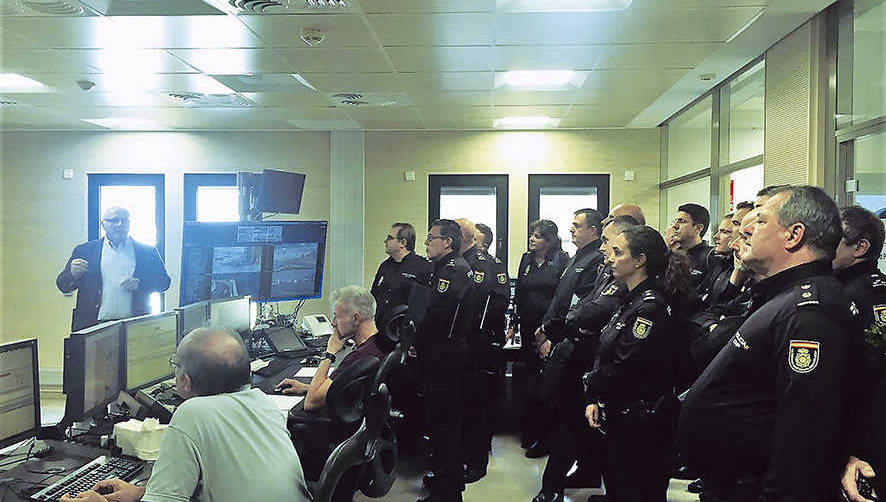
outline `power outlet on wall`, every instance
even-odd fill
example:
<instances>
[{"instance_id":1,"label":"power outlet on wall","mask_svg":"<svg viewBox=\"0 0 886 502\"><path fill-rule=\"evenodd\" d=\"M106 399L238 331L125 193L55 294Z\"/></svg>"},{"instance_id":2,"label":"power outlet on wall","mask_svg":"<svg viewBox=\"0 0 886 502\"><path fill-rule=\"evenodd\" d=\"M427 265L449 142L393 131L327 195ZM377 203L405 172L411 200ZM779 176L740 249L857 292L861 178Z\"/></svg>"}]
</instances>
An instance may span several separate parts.
<instances>
[{"instance_id":1,"label":"power outlet on wall","mask_svg":"<svg viewBox=\"0 0 886 502\"><path fill-rule=\"evenodd\" d=\"M70 180L74 178L74 173L73 169L64 169L63 172L63 179L68 180Z\"/></svg>"}]
</instances>

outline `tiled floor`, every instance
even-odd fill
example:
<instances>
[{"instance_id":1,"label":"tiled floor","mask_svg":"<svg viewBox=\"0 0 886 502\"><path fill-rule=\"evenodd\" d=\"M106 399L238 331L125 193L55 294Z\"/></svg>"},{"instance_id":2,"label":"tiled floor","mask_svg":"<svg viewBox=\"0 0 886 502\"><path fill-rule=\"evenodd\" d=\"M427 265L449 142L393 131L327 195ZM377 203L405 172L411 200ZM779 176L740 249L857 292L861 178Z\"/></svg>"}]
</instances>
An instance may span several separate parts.
<instances>
[{"instance_id":1,"label":"tiled floor","mask_svg":"<svg viewBox=\"0 0 886 502\"><path fill-rule=\"evenodd\" d=\"M546 459L526 459L517 437L509 435L499 435L495 437L487 476L481 480L468 486L464 494L464 501L469 502L501 501L512 502L530 502L539 490ZM402 462L397 465L398 479L389 494L382 499L393 502L413 502L426 494L422 487L421 478L424 472L417 466ZM58 423L64 411L64 398L59 393L41 396L41 412L42 420L45 424ZM668 494L668 502L698 502L698 497L686 491L687 481L672 480ZM598 490L582 489L584 490L566 490L566 500L570 502L584 502L590 494L602 493ZM359 494L354 500L358 502L368 502L374 500Z\"/></svg>"}]
</instances>

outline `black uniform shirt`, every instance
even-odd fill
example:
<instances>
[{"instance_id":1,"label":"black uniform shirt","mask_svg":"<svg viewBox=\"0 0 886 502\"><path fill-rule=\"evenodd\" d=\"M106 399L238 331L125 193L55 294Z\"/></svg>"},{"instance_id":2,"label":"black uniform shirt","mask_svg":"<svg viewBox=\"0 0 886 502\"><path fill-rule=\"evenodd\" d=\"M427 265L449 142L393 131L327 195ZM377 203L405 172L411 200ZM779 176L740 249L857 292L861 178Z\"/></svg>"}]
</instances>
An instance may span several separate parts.
<instances>
[{"instance_id":1,"label":"black uniform shirt","mask_svg":"<svg viewBox=\"0 0 886 502\"><path fill-rule=\"evenodd\" d=\"M731 275L733 270L734 264L733 252L723 254L715 252L710 252L708 260L707 274L698 289L698 293L701 301L705 307L729 301L737 290L737 288L729 288Z\"/></svg>"},{"instance_id":2,"label":"black uniform shirt","mask_svg":"<svg viewBox=\"0 0 886 502\"><path fill-rule=\"evenodd\" d=\"M614 278L610 267L602 263L598 272L598 278L592 292L570 308L566 318L565 328L568 337L577 338L582 338L586 336L591 336L598 338L601 330L605 326L621 303L621 297L627 293L627 286L621 281Z\"/></svg>"},{"instance_id":3,"label":"black uniform shirt","mask_svg":"<svg viewBox=\"0 0 886 502\"><path fill-rule=\"evenodd\" d=\"M752 313L689 390L682 408L679 431L681 446L691 464L709 469L711 474L731 478L757 476L763 479L763 494L773 501L826 501L840 469L838 457L843 407L845 400L847 366L851 363L853 328L856 322L841 286L832 275L830 261L817 261L792 267L758 283L753 288L769 300Z\"/></svg>"},{"instance_id":4,"label":"black uniform shirt","mask_svg":"<svg viewBox=\"0 0 886 502\"><path fill-rule=\"evenodd\" d=\"M518 271L514 296L515 316L512 325L516 322L528 323L537 327L550 305L561 277L569 260L568 255L564 252L550 260L546 260L539 266L535 261L535 253L530 251L522 255ZM523 336L532 336L534 333L524 333Z\"/></svg>"},{"instance_id":5,"label":"black uniform shirt","mask_svg":"<svg viewBox=\"0 0 886 502\"><path fill-rule=\"evenodd\" d=\"M473 286L472 271L467 263L458 252L453 251L433 263L433 270L429 281L431 292L426 307L426 312L418 322L416 347L420 357L434 358L431 349L438 346L451 347L463 346L465 333L459 328L459 320L465 318L459 311L463 300L468 292ZM411 301L418 295L410 297ZM410 303L410 311L414 309Z\"/></svg>"},{"instance_id":6,"label":"black uniform shirt","mask_svg":"<svg viewBox=\"0 0 886 502\"><path fill-rule=\"evenodd\" d=\"M471 268L474 286L468 290L463 307L464 313L470 317L470 323L465 334L473 353L478 356L485 353L491 344L491 340L486 336L489 326L486 321L490 313L492 289L497 280L493 264L476 246L471 246L462 256Z\"/></svg>"},{"instance_id":7,"label":"black uniform shirt","mask_svg":"<svg viewBox=\"0 0 886 502\"><path fill-rule=\"evenodd\" d=\"M653 279L649 278L621 297L621 303L609 322L602 330L594 367L588 379L588 399L592 402L602 401L616 409L627 404L641 400L655 400L671 391L674 385L675 355L670 339L672 335L670 310L662 293L655 288Z\"/></svg>"},{"instance_id":8,"label":"black uniform shirt","mask_svg":"<svg viewBox=\"0 0 886 502\"><path fill-rule=\"evenodd\" d=\"M427 285L431 274L432 268L431 262L411 251L399 263L390 257L381 263L375 276L371 289L371 293L376 300L377 305L376 314L376 321L382 323L385 319L385 314L395 307L401 305L406 305L414 284L422 284Z\"/></svg>"},{"instance_id":9,"label":"black uniform shirt","mask_svg":"<svg viewBox=\"0 0 886 502\"><path fill-rule=\"evenodd\" d=\"M599 249L600 244L598 239L579 249L569 262L561 277L553 298L542 322L546 336L554 342L562 340L564 336L562 329L569 309L573 304L574 297L580 300L592 292L595 282L599 265L603 260L603 256Z\"/></svg>"},{"instance_id":10,"label":"black uniform shirt","mask_svg":"<svg viewBox=\"0 0 886 502\"><path fill-rule=\"evenodd\" d=\"M708 260L709 256L713 251L712 247L703 241L695 246L687 250L687 255L689 260L690 274L690 279L693 286L698 290L708 273Z\"/></svg>"},{"instance_id":11,"label":"black uniform shirt","mask_svg":"<svg viewBox=\"0 0 886 502\"><path fill-rule=\"evenodd\" d=\"M505 316L511 297L510 283L506 266L501 260L484 251L482 254L486 257L487 262L491 264L491 267L494 274L490 294L491 292L490 310L488 316L489 328L492 332L493 343L500 344L504 344L504 332L506 325Z\"/></svg>"},{"instance_id":12,"label":"black uniform shirt","mask_svg":"<svg viewBox=\"0 0 886 502\"><path fill-rule=\"evenodd\" d=\"M850 300L854 302L860 313L861 322L865 328L872 326L876 320L886 326L886 276L878 269L876 261L866 260L842 270L836 271L837 278L843 285Z\"/></svg>"}]
</instances>

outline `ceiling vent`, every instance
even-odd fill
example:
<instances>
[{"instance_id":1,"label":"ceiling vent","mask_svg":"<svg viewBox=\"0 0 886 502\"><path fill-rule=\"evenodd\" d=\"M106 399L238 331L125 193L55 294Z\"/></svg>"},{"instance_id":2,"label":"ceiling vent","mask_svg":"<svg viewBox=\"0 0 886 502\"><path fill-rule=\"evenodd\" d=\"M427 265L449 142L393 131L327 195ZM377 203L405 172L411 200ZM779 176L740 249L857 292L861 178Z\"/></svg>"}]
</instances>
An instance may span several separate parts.
<instances>
[{"instance_id":1,"label":"ceiling vent","mask_svg":"<svg viewBox=\"0 0 886 502\"><path fill-rule=\"evenodd\" d=\"M305 14L323 12L347 12L356 13L360 12L360 7L346 0L202 0L214 7L236 15L263 15L286 14Z\"/></svg>"},{"instance_id":2,"label":"ceiling vent","mask_svg":"<svg viewBox=\"0 0 886 502\"><path fill-rule=\"evenodd\" d=\"M341 108L359 108L397 106L405 106L411 104L407 96L402 93L338 93L329 95L329 99L334 106Z\"/></svg>"},{"instance_id":3,"label":"ceiling vent","mask_svg":"<svg viewBox=\"0 0 886 502\"><path fill-rule=\"evenodd\" d=\"M282 13L286 10L286 6L283 0L227 0L229 5L238 11L238 13L249 14L277 14Z\"/></svg>"},{"instance_id":4,"label":"ceiling vent","mask_svg":"<svg viewBox=\"0 0 886 502\"><path fill-rule=\"evenodd\" d=\"M303 0L308 8L316 9L320 9L325 8L334 9L343 8L348 6L348 2L345 0Z\"/></svg>"},{"instance_id":5,"label":"ceiling vent","mask_svg":"<svg viewBox=\"0 0 886 502\"><path fill-rule=\"evenodd\" d=\"M0 108L11 108L16 106L20 104L19 103L13 100L4 99L0 98Z\"/></svg>"},{"instance_id":6,"label":"ceiling vent","mask_svg":"<svg viewBox=\"0 0 886 502\"><path fill-rule=\"evenodd\" d=\"M95 15L76 0L0 0L0 14L5 15L38 16L74 16Z\"/></svg>"},{"instance_id":7,"label":"ceiling vent","mask_svg":"<svg viewBox=\"0 0 886 502\"><path fill-rule=\"evenodd\" d=\"M249 108L255 106L252 102L236 94L209 94L182 92L168 93L169 98L189 108Z\"/></svg>"}]
</instances>

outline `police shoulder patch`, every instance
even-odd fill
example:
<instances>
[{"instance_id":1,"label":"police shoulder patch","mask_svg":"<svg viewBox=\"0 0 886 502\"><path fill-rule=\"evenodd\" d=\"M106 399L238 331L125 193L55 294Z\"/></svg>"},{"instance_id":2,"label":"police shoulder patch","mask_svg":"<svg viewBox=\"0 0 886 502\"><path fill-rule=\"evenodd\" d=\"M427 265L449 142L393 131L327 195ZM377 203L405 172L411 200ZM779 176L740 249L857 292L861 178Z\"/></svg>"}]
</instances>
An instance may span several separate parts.
<instances>
[{"instance_id":1,"label":"police shoulder patch","mask_svg":"<svg viewBox=\"0 0 886 502\"><path fill-rule=\"evenodd\" d=\"M497 279L499 284L506 284L507 282L507 275L504 273L501 273L497 274Z\"/></svg>"},{"instance_id":2,"label":"police shoulder patch","mask_svg":"<svg viewBox=\"0 0 886 502\"><path fill-rule=\"evenodd\" d=\"M651 290L646 290L643 294L642 300L645 301L655 301L656 298L654 290L649 289Z\"/></svg>"},{"instance_id":3,"label":"police shoulder patch","mask_svg":"<svg viewBox=\"0 0 886 502\"><path fill-rule=\"evenodd\" d=\"M481 272L475 271L473 275L473 279L475 283L479 284L484 282L485 276L485 272Z\"/></svg>"},{"instance_id":4,"label":"police shoulder patch","mask_svg":"<svg viewBox=\"0 0 886 502\"><path fill-rule=\"evenodd\" d=\"M528 264L524 270L523 275L526 276L529 274L530 268L531 266L529 265Z\"/></svg>"},{"instance_id":5,"label":"police shoulder patch","mask_svg":"<svg viewBox=\"0 0 886 502\"><path fill-rule=\"evenodd\" d=\"M652 329L653 325L652 321L646 319L642 317L637 317L633 326L632 331L635 338L639 339L643 339L647 338Z\"/></svg>"},{"instance_id":6,"label":"police shoulder patch","mask_svg":"<svg viewBox=\"0 0 886 502\"><path fill-rule=\"evenodd\" d=\"M874 319L877 325L881 327L886 327L886 305L874 305L873 307L874 315Z\"/></svg>"},{"instance_id":7,"label":"police shoulder patch","mask_svg":"<svg viewBox=\"0 0 886 502\"><path fill-rule=\"evenodd\" d=\"M609 296L613 295L618 292L619 288L618 284L617 283L613 283L601 294L605 296Z\"/></svg>"},{"instance_id":8,"label":"police shoulder patch","mask_svg":"<svg viewBox=\"0 0 886 502\"><path fill-rule=\"evenodd\" d=\"M820 355L820 342L801 340L790 340L789 345L788 360L789 366L793 371L803 374L813 371L817 366Z\"/></svg>"},{"instance_id":9,"label":"police shoulder patch","mask_svg":"<svg viewBox=\"0 0 886 502\"><path fill-rule=\"evenodd\" d=\"M450 281L445 279L439 279L437 287L438 292L443 293L447 291L450 284Z\"/></svg>"}]
</instances>

